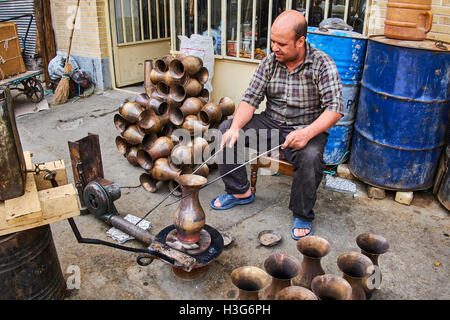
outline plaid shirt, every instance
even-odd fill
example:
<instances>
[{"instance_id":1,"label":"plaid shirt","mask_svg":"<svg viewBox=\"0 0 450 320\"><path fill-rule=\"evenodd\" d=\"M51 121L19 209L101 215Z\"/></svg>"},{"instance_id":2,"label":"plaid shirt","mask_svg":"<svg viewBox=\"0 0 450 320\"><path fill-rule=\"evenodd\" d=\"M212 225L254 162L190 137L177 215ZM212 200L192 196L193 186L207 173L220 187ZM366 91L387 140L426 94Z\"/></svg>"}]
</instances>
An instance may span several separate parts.
<instances>
[{"instance_id":1,"label":"plaid shirt","mask_svg":"<svg viewBox=\"0 0 450 320\"><path fill-rule=\"evenodd\" d=\"M284 125L293 126L297 128L304 127L310 124L319 117L324 110L334 111L343 114L344 110L341 80L336 66L333 60L321 50L316 49L306 42L306 55L303 63L291 72L285 65L277 61L273 53L262 60L253 76L249 86L241 99L256 108L267 97L265 114Z\"/></svg>"}]
</instances>

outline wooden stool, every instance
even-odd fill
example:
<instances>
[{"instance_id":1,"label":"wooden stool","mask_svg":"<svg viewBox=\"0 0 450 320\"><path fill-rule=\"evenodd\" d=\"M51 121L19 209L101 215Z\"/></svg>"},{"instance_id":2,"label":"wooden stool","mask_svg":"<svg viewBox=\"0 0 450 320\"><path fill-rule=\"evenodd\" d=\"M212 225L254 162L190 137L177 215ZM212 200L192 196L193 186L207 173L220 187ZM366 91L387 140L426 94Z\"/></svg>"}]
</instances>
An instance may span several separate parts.
<instances>
[{"instance_id":1,"label":"wooden stool","mask_svg":"<svg viewBox=\"0 0 450 320\"><path fill-rule=\"evenodd\" d=\"M257 163L251 164L251 190L254 196L256 193L256 187L258 168L269 168L273 166L277 166L278 170L275 172L280 174L289 176L293 176L293 165L286 161L284 155L280 149L280 158L275 158L268 156L263 156L257 159Z\"/></svg>"}]
</instances>

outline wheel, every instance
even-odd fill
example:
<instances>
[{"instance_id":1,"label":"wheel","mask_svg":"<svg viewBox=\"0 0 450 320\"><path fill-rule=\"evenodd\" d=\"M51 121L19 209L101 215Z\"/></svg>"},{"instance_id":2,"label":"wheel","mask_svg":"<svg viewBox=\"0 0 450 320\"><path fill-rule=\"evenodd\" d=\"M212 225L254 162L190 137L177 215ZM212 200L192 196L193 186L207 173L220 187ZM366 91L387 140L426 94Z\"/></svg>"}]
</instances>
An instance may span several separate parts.
<instances>
[{"instance_id":1,"label":"wheel","mask_svg":"<svg viewBox=\"0 0 450 320\"><path fill-rule=\"evenodd\" d=\"M29 78L22 81L21 82L24 88L23 89L19 89L23 94L27 96L28 99L35 103L41 102L44 96L44 90L40 81L35 78L31 77L33 78Z\"/></svg>"}]
</instances>

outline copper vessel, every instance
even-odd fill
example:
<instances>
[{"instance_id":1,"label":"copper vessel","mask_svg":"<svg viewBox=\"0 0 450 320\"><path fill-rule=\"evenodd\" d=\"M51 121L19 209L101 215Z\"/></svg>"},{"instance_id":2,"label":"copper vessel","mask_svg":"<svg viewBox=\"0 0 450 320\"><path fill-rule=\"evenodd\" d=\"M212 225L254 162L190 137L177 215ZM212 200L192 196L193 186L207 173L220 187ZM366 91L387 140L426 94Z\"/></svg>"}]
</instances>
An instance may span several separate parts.
<instances>
[{"instance_id":1,"label":"copper vessel","mask_svg":"<svg viewBox=\"0 0 450 320\"><path fill-rule=\"evenodd\" d=\"M185 100L180 108L184 116L193 115L197 115L200 111L203 106L203 104L201 100L197 97L190 97Z\"/></svg>"},{"instance_id":2,"label":"copper vessel","mask_svg":"<svg viewBox=\"0 0 450 320\"><path fill-rule=\"evenodd\" d=\"M177 57L177 60L181 62L184 68L184 71L190 76L192 76L199 72L200 70L203 66L203 61L199 57L193 56L183 56Z\"/></svg>"},{"instance_id":3,"label":"copper vessel","mask_svg":"<svg viewBox=\"0 0 450 320\"><path fill-rule=\"evenodd\" d=\"M372 262L377 269L378 267L379 277L377 284L378 288L382 281L382 274L379 268L379 264L378 260L380 255L386 253L389 249L389 244L385 238L379 235L369 233L365 233L360 235L356 238L356 242L361 251L361 253L368 257ZM363 279L363 288L366 293L366 297L369 299L372 295L376 288L372 280L372 286L368 285L371 280L370 276ZM372 289L368 288L371 287Z\"/></svg>"},{"instance_id":4,"label":"copper vessel","mask_svg":"<svg viewBox=\"0 0 450 320\"><path fill-rule=\"evenodd\" d=\"M178 182L175 181L177 180L170 180L168 183L168 187L170 192L175 196L177 197L181 197L182 195L181 187L180 189L179 186Z\"/></svg>"},{"instance_id":5,"label":"copper vessel","mask_svg":"<svg viewBox=\"0 0 450 320\"><path fill-rule=\"evenodd\" d=\"M292 280L292 285L304 287L311 290L311 282L316 276L325 274L325 273L321 265L321 259L329 253L330 249L330 245L328 241L320 237L316 236L309 236L299 239L297 242L297 250L302 253L303 257L301 265L301 270L299 274Z\"/></svg>"},{"instance_id":6,"label":"copper vessel","mask_svg":"<svg viewBox=\"0 0 450 320\"><path fill-rule=\"evenodd\" d=\"M193 139L193 143L192 147L193 151L193 163L199 164L203 162L204 155L208 155L210 151L210 147L208 142L203 137L199 136L198 136Z\"/></svg>"},{"instance_id":7,"label":"copper vessel","mask_svg":"<svg viewBox=\"0 0 450 320\"><path fill-rule=\"evenodd\" d=\"M129 125L123 133L123 136L126 141L130 144L132 145L136 145L142 143L145 133L140 127L134 124L130 125L130 127Z\"/></svg>"},{"instance_id":8,"label":"copper vessel","mask_svg":"<svg viewBox=\"0 0 450 320\"><path fill-rule=\"evenodd\" d=\"M203 88L200 92L198 96L197 97L202 101L203 105L209 102L210 94L208 90L209 89Z\"/></svg>"},{"instance_id":9,"label":"copper vessel","mask_svg":"<svg viewBox=\"0 0 450 320\"><path fill-rule=\"evenodd\" d=\"M119 136L117 136L115 140L116 146L118 150L121 154L125 156L127 153L129 148L131 147L123 137Z\"/></svg>"},{"instance_id":10,"label":"copper vessel","mask_svg":"<svg viewBox=\"0 0 450 320\"><path fill-rule=\"evenodd\" d=\"M164 125L165 124L169 121L174 125L176 126L180 126L183 122L184 121L184 117L182 112L179 108L173 107L169 107L168 111L160 117Z\"/></svg>"},{"instance_id":11,"label":"copper vessel","mask_svg":"<svg viewBox=\"0 0 450 320\"><path fill-rule=\"evenodd\" d=\"M157 134L160 132L163 124L161 121L161 117L157 115L156 114L153 110L154 109L149 109L142 112L139 117L138 124L140 128L142 128L145 133L152 134L152 133Z\"/></svg>"},{"instance_id":12,"label":"copper vessel","mask_svg":"<svg viewBox=\"0 0 450 320\"><path fill-rule=\"evenodd\" d=\"M175 85L170 87L168 97L167 95L166 101L169 106L174 107L179 107L183 104L182 103L186 97L186 92L183 86L179 85Z\"/></svg>"},{"instance_id":13,"label":"copper vessel","mask_svg":"<svg viewBox=\"0 0 450 320\"><path fill-rule=\"evenodd\" d=\"M153 92L151 96L151 98L157 98L162 99L165 101L169 95L170 89L169 87L165 82L161 81L155 86L155 90Z\"/></svg>"},{"instance_id":14,"label":"copper vessel","mask_svg":"<svg viewBox=\"0 0 450 320\"><path fill-rule=\"evenodd\" d=\"M142 142L142 149L148 152L152 146L155 141L156 141L158 137L157 134L153 133L148 133L150 134L145 134L144 138Z\"/></svg>"},{"instance_id":15,"label":"copper vessel","mask_svg":"<svg viewBox=\"0 0 450 320\"><path fill-rule=\"evenodd\" d=\"M151 71L153 70L153 61L151 60L145 60L144 63L144 82L143 87L144 85L145 93L148 95L146 96L151 96L152 92L156 89L155 88L150 78Z\"/></svg>"},{"instance_id":16,"label":"copper vessel","mask_svg":"<svg viewBox=\"0 0 450 320\"><path fill-rule=\"evenodd\" d=\"M166 157L170 155L174 145L171 139L165 136L160 136L162 137L157 138L150 148L150 149L146 150L152 159L154 161L160 158Z\"/></svg>"},{"instance_id":17,"label":"copper vessel","mask_svg":"<svg viewBox=\"0 0 450 320\"><path fill-rule=\"evenodd\" d=\"M157 97L153 97L148 100L148 108L146 109L152 109L157 115L161 115L168 111L168 104L162 99Z\"/></svg>"},{"instance_id":18,"label":"copper vessel","mask_svg":"<svg viewBox=\"0 0 450 320\"><path fill-rule=\"evenodd\" d=\"M234 113L235 109L235 104L233 100L231 98L227 97L222 97L219 101L219 105L218 105L222 112L222 117L226 117L231 115Z\"/></svg>"},{"instance_id":19,"label":"copper vessel","mask_svg":"<svg viewBox=\"0 0 450 320\"><path fill-rule=\"evenodd\" d=\"M127 127L130 123L123 118L120 114L115 114L114 117L114 124L116 128L119 132L122 135L124 131L125 131Z\"/></svg>"},{"instance_id":20,"label":"copper vessel","mask_svg":"<svg viewBox=\"0 0 450 320\"><path fill-rule=\"evenodd\" d=\"M158 159L154 161L153 169L152 170L152 174L153 178L159 181L167 181L172 180L178 177L181 173L181 169L178 169L171 164L167 158L158 158Z\"/></svg>"},{"instance_id":21,"label":"copper vessel","mask_svg":"<svg viewBox=\"0 0 450 320\"><path fill-rule=\"evenodd\" d=\"M174 59L171 55L166 55L161 58L156 60L155 62L155 66L156 70L163 73L167 71L168 71L170 62Z\"/></svg>"},{"instance_id":22,"label":"copper vessel","mask_svg":"<svg viewBox=\"0 0 450 320\"><path fill-rule=\"evenodd\" d=\"M236 286L239 290L237 300L259 300L259 292L269 286L271 281L271 277L263 270L257 267L251 266L244 266L233 270L231 274L231 280L234 286Z\"/></svg>"},{"instance_id":23,"label":"copper vessel","mask_svg":"<svg viewBox=\"0 0 450 320\"><path fill-rule=\"evenodd\" d=\"M192 77L188 77L183 85L186 95L186 96L193 97L198 96L203 88L203 87L197 79Z\"/></svg>"},{"instance_id":24,"label":"copper vessel","mask_svg":"<svg viewBox=\"0 0 450 320\"><path fill-rule=\"evenodd\" d=\"M199 116L202 122L206 124L210 124L220 122L220 121L222 117L222 112L218 105L217 105L213 103L206 103L202 108L199 114Z\"/></svg>"},{"instance_id":25,"label":"copper vessel","mask_svg":"<svg viewBox=\"0 0 450 320\"><path fill-rule=\"evenodd\" d=\"M127 121L131 123L134 123L138 121L140 113L144 111L144 107L143 107L138 103L137 102L125 101L119 108L119 112L122 117Z\"/></svg>"},{"instance_id":26,"label":"copper vessel","mask_svg":"<svg viewBox=\"0 0 450 320\"><path fill-rule=\"evenodd\" d=\"M276 300L318 300L317 296L311 291L310 290L303 287L297 286L289 286L279 291L277 295L276 296Z\"/></svg>"},{"instance_id":27,"label":"copper vessel","mask_svg":"<svg viewBox=\"0 0 450 320\"><path fill-rule=\"evenodd\" d=\"M140 147L138 146L131 146L125 156L129 163L133 165L134 166L139 166L138 162L137 161L137 154L140 149Z\"/></svg>"},{"instance_id":28,"label":"copper vessel","mask_svg":"<svg viewBox=\"0 0 450 320\"><path fill-rule=\"evenodd\" d=\"M174 138L172 134L175 129L173 125L171 123L167 123L163 125L160 134L160 136L165 136L171 138L174 143L174 144L178 143Z\"/></svg>"},{"instance_id":29,"label":"copper vessel","mask_svg":"<svg viewBox=\"0 0 450 320\"><path fill-rule=\"evenodd\" d=\"M206 184L207 179L199 175L187 174L182 174L174 180L181 185L183 195L189 195L181 200L179 205L174 214L173 219L174 225L177 231L177 239L183 243L196 243L200 241L200 232L205 224L206 218L205 214L200 204L198 197L198 188Z\"/></svg>"},{"instance_id":30,"label":"copper vessel","mask_svg":"<svg viewBox=\"0 0 450 320\"><path fill-rule=\"evenodd\" d=\"M266 271L272 278L271 284L261 292L260 298L263 300L274 300L279 292L283 289L290 286L291 282L291 279L295 277L299 272L301 268L300 263L294 258L290 256L283 254L278 253L274 253L267 258L264 263L264 267Z\"/></svg>"},{"instance_id":31,"label":"copper vessel","mask_svg":"<svg viewBox=\"0 0 450 320\"><path fill-rule=\"evenodd\" d=\"M136 96L135 102L139 104L145 109L151 108L149 103L150 97L146 94L148 93L141 93Z\"/></svg>"},{"instance_id":32,"label":"copper vessel","mask_svg":"<svg viewBox=\"0 0 450 320\"><path fill-rule=\"evenodd\" d=\"M197 171L196 172L197 175L200 175L206 178L209 176L209 171L210 173L209 166L207 164L203 164L199 170ZM198 169L200 165L198 165L194 167L193 170L194 171Z\"/></svg>"},{"instance_id":33,"label":"copper vessel","mask_svg":"<svg viewBox=\"0 0 450 320\"><path fill-rule=\"evenodd\" d=\"M209 73L207 68L206 67L202 67L198 72L196 75L196 77L200 84L203 85L208 81L209 77Z\"/></svg>"},{"instance_id":34,"label":"copper vessel","mask_svg":"<svg viewBox=\"0 0 450 320\"><path fill-rule=\"evenodd\" d=\"M187 130L190 134L191 135L203 133L207 130L209 126L204 124L199 120L198 119L196 115L189 115L185 117L184 121L181 126L183 129Z\"/></svg>"},{"instance_id":35,"label":"copper vessel","mask_svg":"<svg viewBox=\"0 0 450 320\"><path fill-rule=\"evenodd\" d=\"M193 162L193 148L186 145L176 145L172 150L170 157L171 161L174 165L178 167L182 167L184 165L191 165Z\"/></svg>"},{"instance_id":36,"label":"copper vessel","mask_svg":"<svg viewBox=\"0 0 450 320\"><path fill-rule=\"evenodd\" d=\"M147 171L148 171L152 170L153 166L153 161L149 154L144 150L142 149L137 152L137 162L141 167Z\"/></svg>"},{"instance_id":37,"label":"copper vessel","mask_svg":"<svg viewBox=\"0 0 450 320\"><path fill-rule=\"evenodd\" d=\"M150 192L156 192L157 188L157 183L158 181L152 177L152 175L148 173L142 173L139 178L141 186L147 191Z\"/></svg>"},{"instance_id":38,"label":"copper vessel","mask_svg":"<svg viewBox=\"0 0 450 320\"><path fill-rule=\"evenodd\" d=\"M185 75L186 73L185 68L182 62L178 59L174 59L169 63L169 67L168 72L169 73L171 78L176 80L178 79L182 79Z\"/></svg>"},{"instance_id":39,"label":"copper vessel","mask_svg":"<svg viewBox=\"0 0 450 320\"><path fill-rule=\"evenodd\" d=\"M351 300L352 294L352 288L348 282L343 278L337 275L331 274L324 274L314 278L311 285L313 293L321 300Z\"/></svg>"},{"instance_id":40,"label":"copper vessel","mask_svg":"<svg viewBox=\"0 0 450 320\"><path fill-rule=\"evenodd\" d=\"M366 277L371 275L374 271L374 267L372 261L366 256L358 252L351 252L342 254L338 257L337 264L339 268L343 273L343 278L348 281L348 282L352 288L352 300L366 300L366 295L363 286L363 279Z\"/></svg>"}]
</instances>

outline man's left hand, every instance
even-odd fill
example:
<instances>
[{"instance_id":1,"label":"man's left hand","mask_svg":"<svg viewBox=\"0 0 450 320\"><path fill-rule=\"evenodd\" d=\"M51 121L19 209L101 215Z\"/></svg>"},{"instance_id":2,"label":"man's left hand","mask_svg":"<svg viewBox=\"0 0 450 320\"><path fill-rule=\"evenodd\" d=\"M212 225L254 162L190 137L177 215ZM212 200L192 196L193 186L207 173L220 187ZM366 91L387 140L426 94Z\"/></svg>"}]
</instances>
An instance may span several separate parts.
<instances>
[{"instance_id":1,"label":"man's left hand","mask_svg":"<svg viewBox=\"0 0 450 320\"><path fill-rule=\"evenodd\" d=\"M288 134L283 145L281 147L282 151L283 150L287 147L289 147L298 150L304 148L312 137L307 127L302 129L294 130Z\"/></svg>"}]
</instances>

